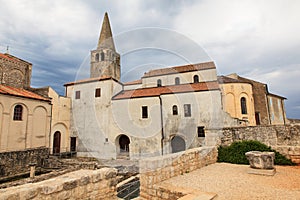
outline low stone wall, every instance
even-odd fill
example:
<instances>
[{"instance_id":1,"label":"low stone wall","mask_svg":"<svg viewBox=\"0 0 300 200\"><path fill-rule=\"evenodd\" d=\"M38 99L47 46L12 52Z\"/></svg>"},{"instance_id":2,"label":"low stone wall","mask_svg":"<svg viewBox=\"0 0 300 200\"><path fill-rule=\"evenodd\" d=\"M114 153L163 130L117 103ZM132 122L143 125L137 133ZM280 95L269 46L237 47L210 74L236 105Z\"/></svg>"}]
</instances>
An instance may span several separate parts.
<instances>
[{"instance_id":1,"label":"low stone wall","mask_svg":"<svg viewBox=\"0 0 300 200\"><path fill-rule=\"evenodd\" d=\"M300 125L277 125L275 126L264 126L242 127L228 128L224 128L220 137L221 141L221 145L225 145L226 146L231 144L236 141L251 140L256 140L261 142L271 147L292 160L297 163L300 163Z\"/></svg>"},{"instance_id":2,"label":"low stone wall","mask_svg":"<svg viewBox=\"0 0 300 200\"><path fill-rule=\"evenodd\" d=\"M29 164L32 163L36 163L37 168L38 167L42 167L43 165L44 160L48 157L49 153L49 149L47 148L37 148L33 149L29 149L22 151L16 151L6 152L0 153L0 178L11 176L24 173L29 173L30 169Z\"/></svg>"},{"instance_id":3,"label":"low stone wall","mask_svg":"<svg viewBox=\"0 0 300 200\"><path fill-rule=\"evenodd\" d=\"M176 176L193 171L202 167L216 162L217 158L217 147L199 147L201 148L190 149L183 152L180 152L157 157L147 158L140 161L140 196L145 199L177 199L185 195L181 192L177 191L171 191L158 185L159 183L172 177Z\"/></svg>"},{"instance_id":4,"label":"low stone wall","mask_svg":"<svg viewBox=\"0 0 300 200\"><path fill-rule=\"evenodd\" d=\"M15 187L12 187L0 190L0 200L17 199L29 199L33 200L54 199L117 199L116 184L117 186L117 170L113 168L103 168L96 170L79 170L37 183L27 184Z\"/></svg>"}]
</instances>

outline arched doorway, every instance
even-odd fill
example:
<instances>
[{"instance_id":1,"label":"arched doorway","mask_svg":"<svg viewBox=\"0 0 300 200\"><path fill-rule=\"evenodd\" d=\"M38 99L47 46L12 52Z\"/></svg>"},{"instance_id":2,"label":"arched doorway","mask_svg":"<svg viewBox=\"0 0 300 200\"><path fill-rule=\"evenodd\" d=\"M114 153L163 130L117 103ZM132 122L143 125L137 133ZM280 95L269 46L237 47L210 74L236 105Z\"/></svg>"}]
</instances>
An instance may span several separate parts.
<instances>
[{"instance_id":1,"label":"arched doorway","mask_svg":"<svg viewBox=\"0 0 300 200\"><path fill-rule=\"evenodd\" d=\"M179 151L184 151L186 149L185 145L185 141L182 137L178 136L174 136L171 140L171 143L172 153L181 152Z\"/></svg>"},{"instance_id":2,"label":"arched doorway","mask_svg":"<svg viewBox=\"0 0 300 200\"><path fill-rule=\"evenodd\" d=\"M53 139L53 154L57 154L60 153L61 139L61 133L58 131L57 130L54 134Z\"/></svg>"},{"instance_id":3,"label":"arched doorway","mask_svg":"<svg viewBox=\"0 0 300 200\"><path fill-rule=\"evenodd\" d=\"M128 136L124 135L120 135L117 139L117 141L115 142L119 143L117 145L118 149L117 153L118 152L117 158L120 159L128 159L129 157L129 148L130 140Z\"/></svg>"},{"instance_id":4,"label":"arched doorway","mask_svg":"<svg viewBox=\"0 0 300 200\"><path fill-rule=\"evenodd\" d=\"M130 141L129 137L128 137L125 135L121 135L119 139L120 151L120 153L125 152L129 152L129 147Z\"/></svg>"}]
</instances>

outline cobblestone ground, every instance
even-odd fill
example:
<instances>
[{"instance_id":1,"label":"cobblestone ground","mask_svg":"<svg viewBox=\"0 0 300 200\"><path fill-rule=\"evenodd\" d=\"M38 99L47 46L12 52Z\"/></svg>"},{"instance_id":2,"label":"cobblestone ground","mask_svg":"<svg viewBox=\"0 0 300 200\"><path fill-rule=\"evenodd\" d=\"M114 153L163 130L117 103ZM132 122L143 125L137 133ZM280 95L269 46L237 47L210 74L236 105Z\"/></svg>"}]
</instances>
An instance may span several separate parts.
<instances>
[{"instance_id":1,"label":"cobblestone ground","mask_svg":"<svg viewBox=\"0 0 300 200\"><path fill-rule=\"evenodd\" d=\"M183 175L172 178L164 182L168 184L180 187L185 187L197 189L204 192L212 192L218 194L217 200L250 200L256 199L271 200L300 200L300 166L276 166L276 174L273 176L266 176L250 174L247 173L249 166L245 165L238 165L223 163L216 163Z\"/></svg>"}]
</instances>

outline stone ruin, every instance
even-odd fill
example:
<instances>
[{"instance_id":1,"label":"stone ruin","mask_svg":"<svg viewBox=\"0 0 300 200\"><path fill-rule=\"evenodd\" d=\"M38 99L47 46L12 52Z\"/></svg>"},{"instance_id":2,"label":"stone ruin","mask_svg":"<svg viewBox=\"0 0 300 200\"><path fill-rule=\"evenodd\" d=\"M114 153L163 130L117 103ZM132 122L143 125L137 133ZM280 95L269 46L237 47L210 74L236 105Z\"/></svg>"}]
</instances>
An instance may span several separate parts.
<instances>
[{"instance_id":1,"label":"stone ruin","mask_svg":"<svg viewBox=\"0 0 300 200\"><path fill-rule=\"evenodd\" d=\"M250 164L250 170L247 172L251 174L266 175L274 175L276 171L274 167L275 152L265 152L255 151L251 151L246 153L245 154Z\"/></svg>"}]
</instances>

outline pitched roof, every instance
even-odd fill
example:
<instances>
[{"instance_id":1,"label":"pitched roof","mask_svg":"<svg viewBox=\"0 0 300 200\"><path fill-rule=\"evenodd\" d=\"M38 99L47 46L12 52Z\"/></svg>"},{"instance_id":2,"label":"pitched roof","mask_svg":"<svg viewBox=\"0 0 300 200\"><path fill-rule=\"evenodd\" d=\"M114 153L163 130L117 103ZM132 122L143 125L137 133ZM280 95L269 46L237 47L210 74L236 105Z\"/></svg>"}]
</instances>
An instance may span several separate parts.
<instances>
[{"instance_id":1,"label":"pitched roof","mask_svg":"<svg viewBox=\"0 0 300 200\"><path fill-rule=\"evenodd\" d=\"M168 86L158 87L148 88L144 88L132 90L124 90L120 92L120 93L113 97L113 100L126 99L134 98L147 97L160 96L158 95L171 94L177 93L194 92L204 91L215 90L219 90L219 86L217 81L213 81L211 82L205 82L189 84L185 84Z\"/></svg>"},{"instance_id":2,"label":"pitched roof","mask_svg":"<svg viewBox=\"0 0 300 200\"><path fill-rule=\"evenodd\" d=\"M98 42L98 49L102 47L103 48L109 48L113 50L115 50L114 42L113 40L112 33L108 16L107 11L104 16L103 23L102 22L102 27L100 35Z\"/></svg>"},{"instance_id":3,"label":"pitched roof","mask_svg":"<svg viewBox=\"0 0 300 200\"><path fill-rule=\"evenodd\" d=\"M271 96L282 99L288 99L285 97L281 96L271 93L266 94L270 96Z\"/></svg>"},{"instance_id":4,"label":"pitched roof","mask_svg":"<svg viewBox=\"0 0 300 200\"><path fill-rule=\"evenodd\" d=\"M143 77L143 78L148 77L164 75L169 74L182 73L186 72L204 70L211 69L215 69L216 67L214 63L214 62L210 61L212 62L207 62L203 63L193 64L181 66L177 66L175 67L158 69L154 70L150 70L150 71L145 73Z\"/></svg>"},{"instance_id":5,"label":"pitched roof","mask_svg":"<svg viewBox=\"0 0 300 200\"><path fill-rule=\"evenodd\" d=\"M142 80L140 79L138 80L132 81L124 83L124 85L131 85L142 84Z\"/></svg>"},{"instance_id":6,"label":"pitched roof","mask_svg":"<svg viewBox=\"0 0 300 200\"><path fill-rule=\"evenodd\" d=\"M32 65L32 64L26 61L11 55L6 53L4 54L0 53L0 58L3 58L11 61L24 63Z\"/></svg>"},{"instance_id":7,"label":"pitched roof","mask_svg":"<svg viewBox=\"0 0 300 200\"><path fill-rule=\"evenodd\" d=\"M110 79L115 80L115 81L120 83L119 81L115 79L110 76L100 76L102 77L91 78L80 80L78 80L73 82L65 83L64 86L67 86L79 84L86 83L99 81L108 80Z\"/></svg>"},{"instance_id":8,"label":"pitched roof","mask_svg":"<svg viewBox=\"0 0 300 200\"><path fill-rule=\"evenodd\" d=\"M235 79L225 76L218 76L218 82L219 84L230 83L249 83L249 82L237 79Z\"/></svg>"},{"instance_id":9,"label":"pitched roof","mask_svg":"<svg viewBox=\"0 0 300 200\"><path fill-rule=\"evenodd\" d=\"M17 88L0 84L0 94L9 95L17 96L21 97L34 99L46 101L50 101L50 99L43 97L37 94L27 90L21 88Z\"/></svg>"}]
</instances>

